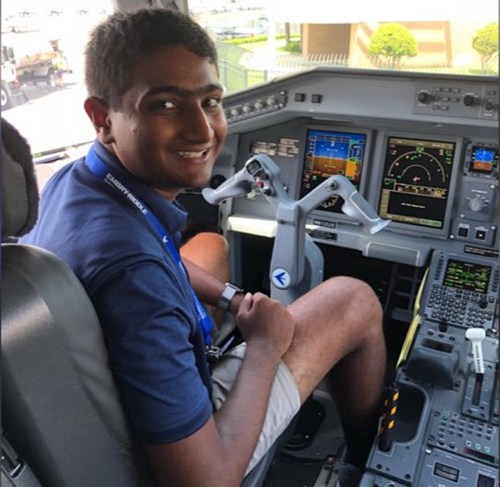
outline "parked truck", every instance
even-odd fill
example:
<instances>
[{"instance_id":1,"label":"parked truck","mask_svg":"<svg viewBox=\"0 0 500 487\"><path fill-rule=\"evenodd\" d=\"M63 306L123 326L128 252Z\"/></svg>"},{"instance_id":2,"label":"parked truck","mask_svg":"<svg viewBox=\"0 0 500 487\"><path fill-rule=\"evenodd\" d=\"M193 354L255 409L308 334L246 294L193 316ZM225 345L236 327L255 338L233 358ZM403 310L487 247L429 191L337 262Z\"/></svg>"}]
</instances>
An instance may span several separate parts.
<instances>
[{"instance_id":1,"label":"parked truck","mask_svg":"<svg viewBox=\"0 0 500 487\"><path fill-rule=\"evenodd\" d=\"M63 82L63 73L68 70L67 63L60 46L60 40L48 38L38 31L29 32L11 33L3 35L3 43L10 46L11 54L10 59L16 71L16 76L20 84L32 84L42 83L54 88L62 86Z\"/></svg>"},{"instance_id":2,"label":"parked truck","mask_svg":"<svg viewBox=\"0 0 500 487\"><path fill-rule=\"evenodd\" d=\"M0 100L0 106L2 110L10 108L26 100L26 97L21 88L21 84L18 78L17 73L14 52L13 48L5 45L1 46L1 77Z\"/></svg>"},{"instance_id":3,"label":"parked truck","mask_svg":"<svg viewBox=\"0 0 500 487\"><path fill-rule=\"evenodd\" d=\"M45 83L53 88L60 87L63 85L63 74L67 69L67 63L61 51L57 40L53 40L35 52L30 52L19 58L17 69L17 75L20 82L26 84L35 84L39 82Z\"/></svg>"}]
</instances>

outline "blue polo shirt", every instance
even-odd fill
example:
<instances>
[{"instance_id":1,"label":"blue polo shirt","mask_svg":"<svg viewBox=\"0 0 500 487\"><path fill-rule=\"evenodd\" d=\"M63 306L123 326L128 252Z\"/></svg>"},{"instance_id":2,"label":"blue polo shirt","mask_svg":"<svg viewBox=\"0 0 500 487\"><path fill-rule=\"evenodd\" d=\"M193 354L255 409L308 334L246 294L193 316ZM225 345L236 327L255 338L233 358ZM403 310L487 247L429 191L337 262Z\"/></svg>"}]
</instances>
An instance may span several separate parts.
<instances>
[{"instance_id":1,"label":"blue polo shirt","mask_svg":"<svg viewBox=\"0 0 500 487\"><path fill-rule=\"evenodd\" d=\"M203 426L212 414L211 381L204 353L204 344L190 285L179 269L177 263L143 214L104 181L93 175L82 159L64 167L53 176L42 192L39 219L33 231L23 238L22 242L39 246L53 252L69 264L83 284L93 302L100 320L109 354L110 365L121 393L124 407L136 436L145 443L170 443L189 436ZM116 178L149 207L170 235L177 240L187 215L179 205L164 198L136 179L96 140L94 148Z\"/></svg>"}]
</instances>

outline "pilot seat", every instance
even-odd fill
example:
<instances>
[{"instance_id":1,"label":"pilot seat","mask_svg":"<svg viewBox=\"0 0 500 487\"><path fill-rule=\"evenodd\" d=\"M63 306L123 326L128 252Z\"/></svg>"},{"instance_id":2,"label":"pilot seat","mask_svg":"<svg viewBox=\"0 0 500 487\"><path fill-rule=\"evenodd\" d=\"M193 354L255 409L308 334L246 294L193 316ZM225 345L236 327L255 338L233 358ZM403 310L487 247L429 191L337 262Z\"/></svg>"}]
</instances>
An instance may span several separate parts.
<instances>
[{"instance_id":1,"label":"pilot seat","mask_svg":"<svg viewBox=\"0 0 500 487\"><path fill-rule=\"evenodd\" d=\"M18 487L146 487L154 485L138 451L131 440L117 390L107 363L107 355L98 319L89 297L69 266L52 253L37 247L16 243L17 238L28 232L36 222L39 196L30 148L27 142L12 125L2 119L2 304L1 308L2 354L2 484ZM258 487L263 481L271 459L270 452L242 483L246 487Z\"/></svg>"}]
</instances>

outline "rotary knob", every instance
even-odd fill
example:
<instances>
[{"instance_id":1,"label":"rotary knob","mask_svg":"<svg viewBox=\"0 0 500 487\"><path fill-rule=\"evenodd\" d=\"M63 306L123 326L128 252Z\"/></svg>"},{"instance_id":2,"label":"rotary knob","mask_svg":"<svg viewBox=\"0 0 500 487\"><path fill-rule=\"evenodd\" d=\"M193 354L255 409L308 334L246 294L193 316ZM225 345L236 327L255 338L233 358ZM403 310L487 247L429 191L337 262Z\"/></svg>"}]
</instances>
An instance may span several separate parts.
<instances>
[{"instance_id":1,"label":"rotary knob","mask_svg":"<svg viewBox=\"0 0 500 487\"><path fill-rule=\"evenodd\" d=\"M484 207L485 203L484 199L479 196L476 196L472 198L469 198L469 206L472 211L477 212L481 211Z\"/></svg>"},{"instance_id":2,"label":"rotary knob","mask_svg":"<svg viewBox=\"0 0 500 487\"><path fill-rule=\"evenodd\" d=\"M484 104L484 109L487 111L493 111L495 108L495 103L493 101L489 100L487 100Z\"/></svg>"},{"instance_id":3,"label":"rotary knob","mask_svg":"<svg viewBox=\"0 0 500 487\"><path fill-rule=\"evenodd\" d=\"M481 294L480 298L479 299L478 304L479 308L483 309L487 308L488 304L487 298L485 294Z\"/></svg>"},{"instance_id":4,"label":"rotary knob","mask_svg":"<svg viewBox=\"0 0 500 487\"><path fill-rule=\"evenodd\" d=\"M209 182L209 187L213 189L216 189L222 184L226 181L226 179L223 175L217 174L216 174L212 176Z\"/></svg>"},{"instance_id":5,"label":"rotary knob","mask_svg":"<svg viewBox=\"0 0 500 487\"><path fill-rule=\"evenodd\" d=\"M417 99L419 103L424 104L426 104L432 101L432 95L427 91L420 91L417 95Z\"/></svg>"},{"instance_id":6,"label":"rotary knob","mask_svg":"<svg viewBox=\"0 0 500 487\"><path fill-rule=\"evenodd\" d=\"M465 94L463 97L463 104L466 106L470 107L475 105L476 104L477 104L478 99L475 95L471 94Z\"/></svg>"}]
</instances>

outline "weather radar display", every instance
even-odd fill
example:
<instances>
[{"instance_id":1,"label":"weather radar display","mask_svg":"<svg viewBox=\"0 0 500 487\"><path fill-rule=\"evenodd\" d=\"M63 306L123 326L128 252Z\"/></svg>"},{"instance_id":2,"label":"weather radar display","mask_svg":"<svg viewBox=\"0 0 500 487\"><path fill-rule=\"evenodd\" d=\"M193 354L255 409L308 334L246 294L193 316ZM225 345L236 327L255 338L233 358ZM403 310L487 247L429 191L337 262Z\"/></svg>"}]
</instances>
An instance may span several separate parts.
<instances>
[{"instance_id":1,"label":"weather radar display","mask_svg":"<svg viewBox=\"0 0 500 487\"><path fill-rule=\"evenodd\" d=\"M395 137L388 138L381 193L379 211L381 218L389 218L397 222L439 229L443 228L447 204L455 150L455 143L446 141L423 140Z\"/></svg>"}]
</instances>

